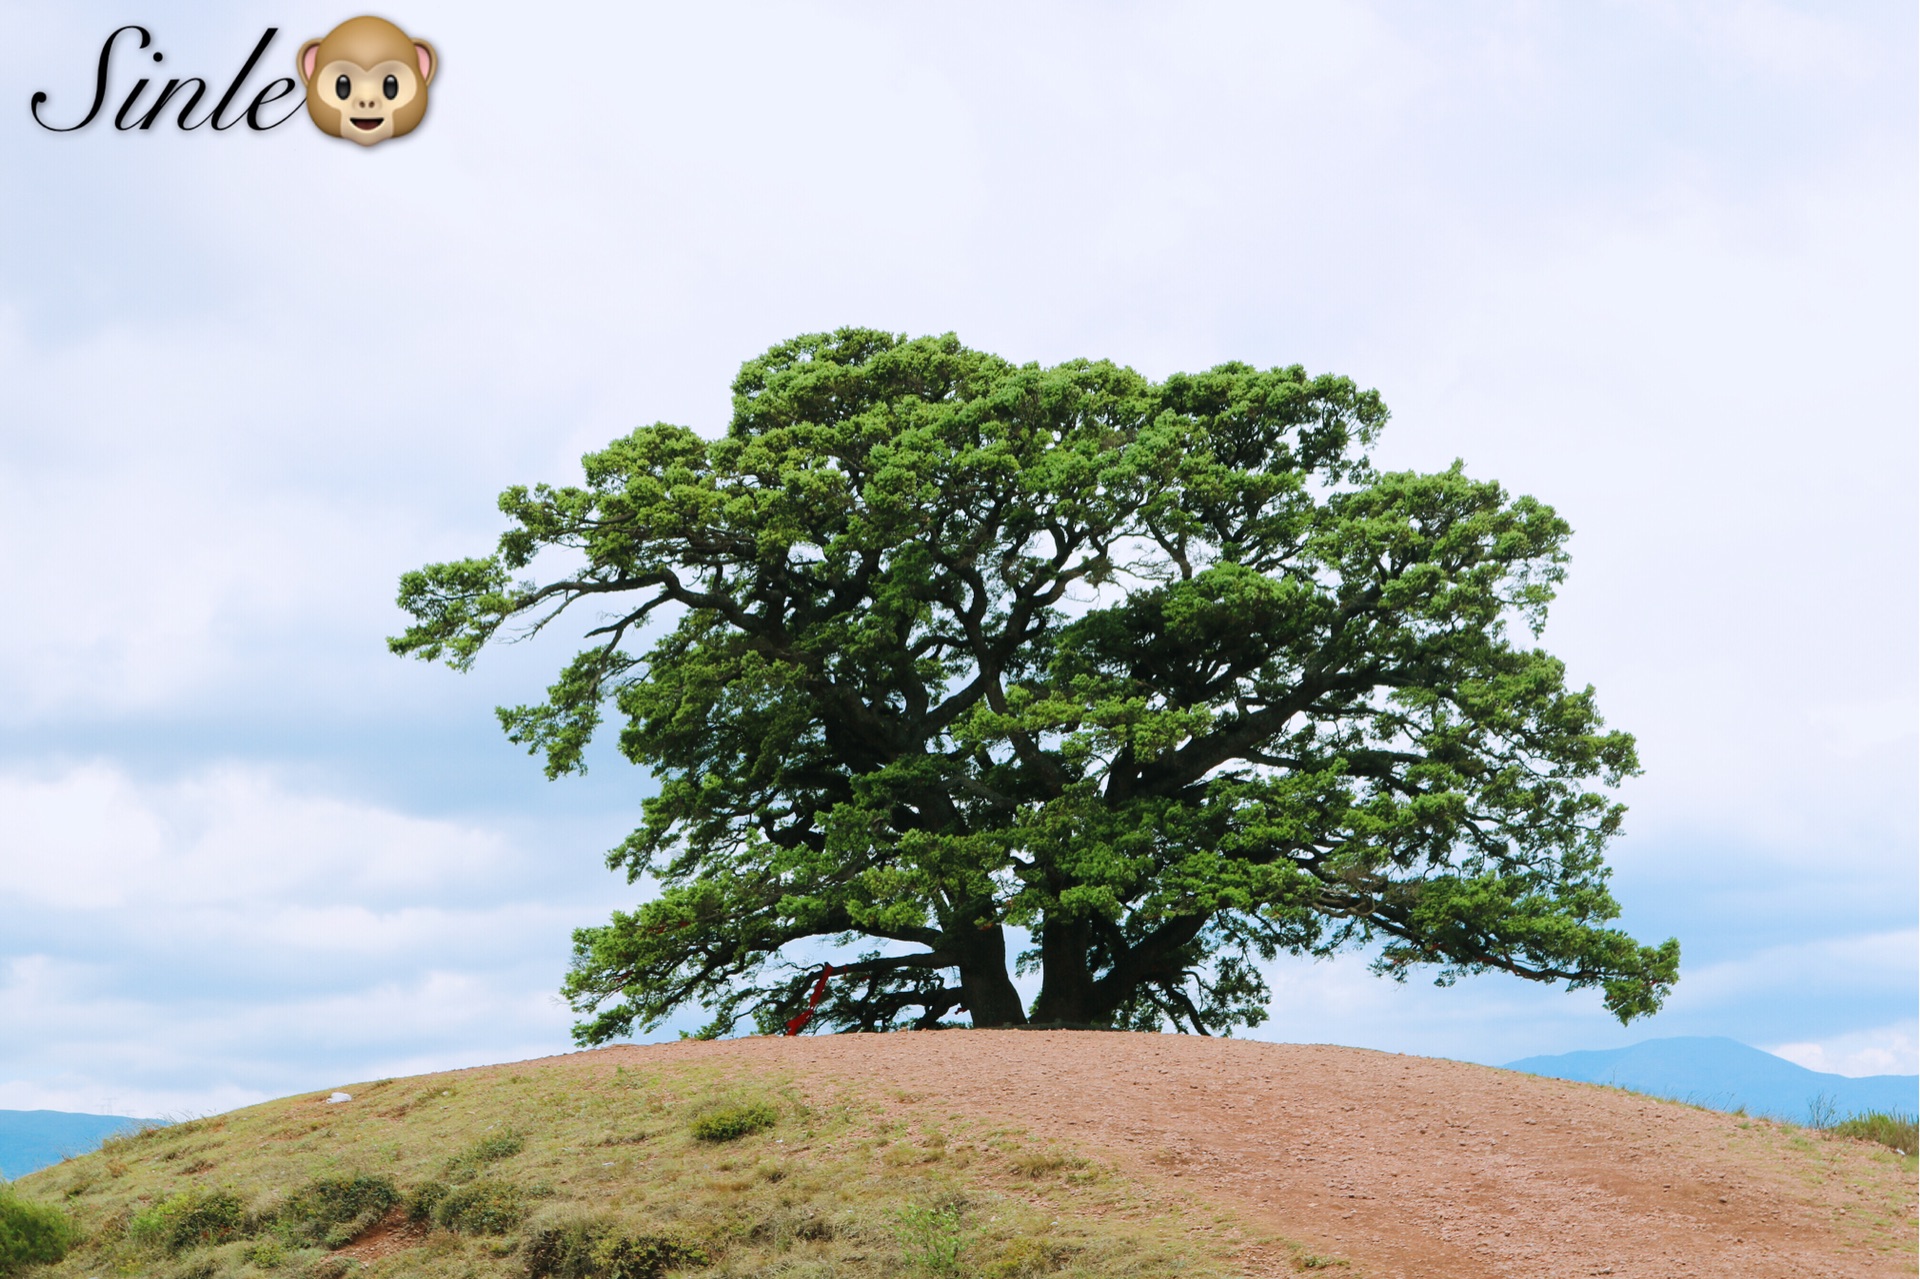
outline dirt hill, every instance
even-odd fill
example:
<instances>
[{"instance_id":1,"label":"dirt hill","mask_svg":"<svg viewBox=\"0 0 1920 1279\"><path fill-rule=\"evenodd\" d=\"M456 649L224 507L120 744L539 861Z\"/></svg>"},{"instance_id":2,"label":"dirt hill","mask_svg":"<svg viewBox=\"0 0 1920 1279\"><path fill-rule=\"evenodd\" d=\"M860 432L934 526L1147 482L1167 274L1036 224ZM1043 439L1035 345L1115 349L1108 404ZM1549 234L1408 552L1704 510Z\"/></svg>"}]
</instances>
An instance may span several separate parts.
<instances>
[{"instance_id":1,"label":"dirt hill","mask_svg":"<svg viewBox=\"0 0 1920 1279\"><path fill-rule=\"evenodd\" d=\"M352 1102L296 1097L128 1140L20 1182L31 1197L70 1202L94 1241L54 1273L97 1274L107 1264L194 1273L583 1275L1289 1275L1312 1270L1374 1278L1599 1276L1858 1277L1916 1274L1915 1161L1888 1149L1586 1085L1451 1062L1350 1049L1133 1034L950 1031L622 1047L477 1070L344 1087ZM190 1220L225 1193L224 1223L195 1236Z\"/></svg>"}]
</instances>

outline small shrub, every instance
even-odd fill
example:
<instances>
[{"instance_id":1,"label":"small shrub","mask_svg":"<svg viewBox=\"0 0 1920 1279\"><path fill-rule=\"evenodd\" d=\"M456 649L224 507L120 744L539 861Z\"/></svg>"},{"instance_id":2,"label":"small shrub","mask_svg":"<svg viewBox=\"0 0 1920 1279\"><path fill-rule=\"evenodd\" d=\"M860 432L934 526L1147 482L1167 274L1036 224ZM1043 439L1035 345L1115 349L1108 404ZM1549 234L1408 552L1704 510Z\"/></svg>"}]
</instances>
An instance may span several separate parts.
<instances>
[{"instance_id":1,"label":"small shrub","mask_svg":"<svg viewBox=\"0 0 1920 1279\"><path fill-rule=\"evenodd\" d=\"M895 1231L908 1263L936 1275L955 1275L960 1273L959 1258L964 1245L959 1209L953 1206L939 1207L912 1206L899 1211Z\"/></svg>"},{"instance_id":2,"label":"small shrub","mask_svg":"<svg viewBox=\"0 0 1920 1279\"><path fill-rule=\"evenodd\" d=\"M778 1122L779 1114L775 1107L765 1102L750 1102L715 1108L695 1119L691 1127L692 1134L699 1140L714 1142L724 1142L769 1129Z\"/></svg>"},{"instance_id":3,"label":"small shrub","mask_svg":"<svg viewBox=\"0 0 1920 1279\"><path fill-rule=\"evenodd\" d=\"M983 1272L988 1279L1027 1279L1031 1277L1053 1274L1072 1258L1073 1250L1069 1245L1024 1234L1005 1243Z\"/></svg>"},{"instance_id":4,"label":"small shrub","mask_svg":"<svg viewBox=\"0 0 1920 1279\"><path fill-rule=\"evenodd\" d=\"M464 1185L446 1189L429 1210L434 1224L469 1235L489 1235L506 1233L518 1225L525 1216L524 1195L517 1186L497 1180L477 1180Z\"/></svg>"},{"instance_id":5,"label":"small shrub","mask_svg":"<svg viewBox=\"0 0 1920 1279\"><path fill-rule=\"evenodd\" d=\"M1851 1117L1833 1125L1831 1130L1835 1135L1875 1142L1888 1147L1903 1155L1914 1155L1920 1148L1920 1126L1913 1115L1875 1111Z\"/></svg>"},{"instance_id":6,"label":"small shrub","mask_svg":"<svg viewBox=\"0 0 1920 1279\"><path fill-rule=\"evenodd\" d=\"M404 1206L408 1220L415 1224L425 1224L433 1221L436 1208L449 1192L451 1188L442 1181L428 1181L417 1186L405 1197Z\"/></svg>"},{"instance_id":7,"label":"small shrub","mask_svg":"<svg viewBox=\"0 0 1920 1279\"><path fill-rule=\"evenodd\" d=\"M402 1199L392 1179L384 1176L357 1175L349 1177L323 1178L311 1182L294 1192L275 1214L275 1221L292 1238L333 1247L344 1245L375 1224Z\"/></svg>"},{"instance_id":8,"label":"small shrub","mask_svg":"<svg viewBox=\"0 0 1920 1279\"><path fill-rule=\"evenodd\" d=\"M524 1149L524 1140L518 1133L510 1131L482 1138L449 1159L444 1166L444 1175L447 1180L456 1184L470 1181L479 1176L488 1164L513 1156Z\"/></svg>"},{"instance_id":9,"label":"small shrub","mask_svg":"<svg viewBox=\"0 0 1920 1279\"><path fill-rule=\"evenodd\" d=\"M464 1159L476 1164L483 1164L500 1160L520 1153L525 1147L524 1137L510 1130L504 1133L481 1138L465 1153Z\"/></svg>"},{"instance_id":10,"label":"small shrub","mask_svg":"<svg viewBox=\"0 0 1920 1279\"><path fill-rule=\"evenodd\" d=\"M595 1256L606 1268L599 1273L607 1279L656 1279L670 1269L705 1266L711 1263L710 1255L702 1248L665 1235L648 1234L637 1236L621 1236L608 1242Z\"/></svg>"},{"instance_id":11,"label":"small shrub","mask_svg":"<svg viewBox=\"0 0 1920 1279\"><path fill-rule=\"evenodd\" d=\"M129 1233L137 1243L171 1253L177 1253L191 1248L221 1244L243 1236L248 1224L246 1203L232 1191L208 1191L195 1189L182 1192L135 1214L129 1226Z\"/></svg>"},{"instance_id":12,"label":"small shrub","mask_svg":"<svg viewBox=\"0 0 1920 1279\"><path fill-rule=\"evenodd\" d=\"M243 1260L259 1269L270 1270L277 1268L286 1261L288 1254L287 1248L280 1240L269 1238L254 1243L242 1253Z\"/></svg>"},{"instance_id":13,"label":"small shrub","mask_svg":"<svg viewBox=\"0 0 1920 1279\"><path fill-rule=\"evenodd\" d=\"M591 1273L589 1264L593 1250L595 1227L581 1222L571 1222L564 1225L542 1229L535 1232L528 1241L525 1254L528 1279L587 1279Z\"/></svg>"},{"instance_id":14,"label":"small shrub","mask_svg":"<svg viewBox=\"0 0 1920 1279\"><path fill-rule=\"evenodd\" d=\"M32 1202L18 1196L4 1183L0 1183L0 1275L9 1275L29 1265L59 1262L79 1240L79 1232L68 1215L58 1208Z\"/></svg>"},{"instance_id":15,"label":"small shrub","mask_svg":"<svg viewBox=\"0 0 1920 1279\"><path fill-rule=\"evenodd\" d=\"M529 1279L657 1279L671 1269L709 1265L712 1259L704 1248L673 1236L660 1234L627 1235L601 1223L575 1222L538 1231L527 1244L526 1255Z\"/></svg>"}]
</instances>

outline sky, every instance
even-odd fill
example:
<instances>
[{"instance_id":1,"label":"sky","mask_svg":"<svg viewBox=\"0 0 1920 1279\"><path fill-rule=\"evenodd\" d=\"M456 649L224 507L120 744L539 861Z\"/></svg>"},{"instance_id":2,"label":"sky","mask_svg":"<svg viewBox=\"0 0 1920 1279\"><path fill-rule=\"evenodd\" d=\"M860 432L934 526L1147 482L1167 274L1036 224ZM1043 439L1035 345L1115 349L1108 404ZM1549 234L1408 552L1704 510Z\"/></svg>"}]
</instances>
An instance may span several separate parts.
<instances>
[{"instance_id":1,"label":"sky","mask_svg":"<svg viewBox=\"0 0 1920 1279\"><path fill-rule=\"evenodd\" d=\"M1671 1035L1724 1035L1845 1074L1920 1072L1917 450L1916 19L1911 3L1632 3L508 5L424 0L385 13L441 52L426 122L410 137L364 149L323 136L301 115L270 131L116 131L106 117L147 66L119 58L102 120L62 134L34 124L83 116L101 43L122 22L147 26L170 74L226 82L271 25L258 85L350 12L318 5L15 2L0 10L0 766L0 1107L180 1116L371 1078L564 1052L572 1016L556 996L574 929L637 900L601 858L634 824L651 780L601 747L587 776L554 782L499 733L492 707L533 699L572 652L564 637L493 651L467 676L388 655L402 571L490 549L506 485L575 479L580 455L653 420L722 432L737 366L780 339L850 324L959 337L1019 362L1105 356L1155 377L1232 360L1340 373L1379 390L1395 414L1373 455L1386 468L1468 467L1567 516L1573 563L1542 641L1639 742L1645 773L1621 788L1628 825L1609 856L1627 930L1682 940L1682 979L1663 1013L1623 1029L1598 999L1489 975L1447 989L1368 976L1365 954L1275 964L1269 1037L1497 1062Z\"/></svg>"}]
</instances>

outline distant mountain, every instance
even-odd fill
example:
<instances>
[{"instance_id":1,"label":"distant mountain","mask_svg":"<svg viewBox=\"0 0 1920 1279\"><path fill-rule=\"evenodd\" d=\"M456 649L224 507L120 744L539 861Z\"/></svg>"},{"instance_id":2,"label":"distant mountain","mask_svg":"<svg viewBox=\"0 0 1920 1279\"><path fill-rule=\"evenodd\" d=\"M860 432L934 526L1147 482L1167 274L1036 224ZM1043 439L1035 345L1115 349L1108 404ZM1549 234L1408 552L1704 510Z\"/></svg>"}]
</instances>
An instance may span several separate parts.
<instances>
[{"instance_id":1,"label":"distant mountain","mask_svg":"<svg viewBox=\"0 0 1920 1279\"><path fill-rule=\"evenodd\" d=\"M69 1156L88 1153L98 1148L107 1137L154 1122L135 1118L42 1110L28 1111L0 1110L0 1179L11 1180L56 1163Z\"/></svg>"},{"instance_id":2,"label":"distant mountain","mask_svg":"<svg viewBox=\"0 0 1920 1279\"><path fill-rule=\"evenodd\" d=\"M1850 1077L1813 1071L1733 1040L1719 1037L1677 1037L1646 1041L1628 1048L1533 1057L1509 1063L1507 1069L1557 1078L1604 1084L1721 1110L1745 1108L1748 1113L1806 1123L1823 1107L1833 1119L1874 1110L1912 1115L1920 1108L1920 1075Z\"/></svg>"}]
</instances>

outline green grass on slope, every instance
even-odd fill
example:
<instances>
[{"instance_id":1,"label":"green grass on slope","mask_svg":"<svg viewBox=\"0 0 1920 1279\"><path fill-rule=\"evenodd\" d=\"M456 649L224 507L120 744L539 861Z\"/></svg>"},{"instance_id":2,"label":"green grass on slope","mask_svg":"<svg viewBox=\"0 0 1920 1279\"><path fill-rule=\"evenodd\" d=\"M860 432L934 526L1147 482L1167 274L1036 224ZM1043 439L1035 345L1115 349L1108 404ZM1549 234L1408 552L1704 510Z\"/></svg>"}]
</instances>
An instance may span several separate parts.
<instances>
[{"instance_id":1,"label":"green grass on slope","mask_svg":"<svg viewBox=\"0 0 1920 1279\"><path fill-rule=\"evenodd\" d=\"M1838 1136L1870 1141L1887 1147L1904 1156L1911 1156L1920 1151L1920 1126L1913 1115L1875 1111L1871 1111L1839 1121L1826 1130Z\"/></svg>"},{"instance_id":2,"label":"green grass on slope","mask_svg":"<svg viewBox=\"0 0 1920 1279\"><path fill-rule=\"evenodd\" d=\"M708 1063L611 1070L580 1059L535 1067L505 1067L348 1087L350 1103L298 1097L126 1137L16 1183L26 1200L66 1206L83 1239L60 1263L21 1270L34 1278L152 1275L167 1279L231 1277L513 1276L517 1279L649 1279L658 1276L1083 1276L1089 1279L1228 1273L1227 1232L1068 1149L963 1117L878 1105L847 1093L810 1106L784 1077L745 1077ZM405 1247L363 1260L337 1250L378 1227Z\"/></svg>"}]
</instances>

